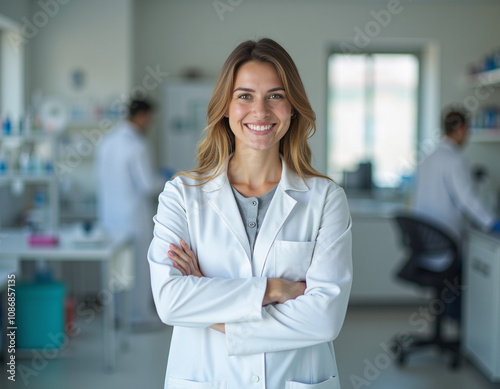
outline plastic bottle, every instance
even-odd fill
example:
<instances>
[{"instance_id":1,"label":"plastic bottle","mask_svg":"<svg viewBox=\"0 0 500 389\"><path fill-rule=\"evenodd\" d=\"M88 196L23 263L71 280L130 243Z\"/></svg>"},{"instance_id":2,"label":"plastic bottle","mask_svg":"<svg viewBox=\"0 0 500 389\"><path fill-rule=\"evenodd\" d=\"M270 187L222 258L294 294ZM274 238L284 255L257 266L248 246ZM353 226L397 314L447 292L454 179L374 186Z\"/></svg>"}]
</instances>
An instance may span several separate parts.
<instances>
[{"instance_id":1,"label":"plastic bottle","mask_svg":"<svg viewBox=\"0 0 500 389\"><path fill-rule=\"evenodd\" d=\"M16 117L13 117L12 121L11 119L11 135L16 135L16 136L20 134L19 119L18 121Z\"/></svg>"},{"instance_id":2,"label":"plastic bottle","mask_svg":"<svg viewBox=\"0 0 500 389\"><path fill-rule=\"evenodd\" d=\"M40 260L36 262L35 271L35 281L38 283L49 283L53 281L53 272L50 266L47 262L43 260Z\"/></svg>"},{"instance_id":3,"label":"plastic bottle","mask_svg":"<svg viewBox=\"0 0 500 389\"><path fill-rule=\"evenodd\" d=\"M29 218L35 232L42 232L48 228L49 222L49 208L47 202L47 197L45 191L39 188L35 192L33 200L33 208L30 212L30 216Z\"/></svg>"},{"instance_id":4,"label":"plastic bottle","mask_svg":"<svg viewBox=\"0 0 500 389\"><path fill-rule=\"evenodd\" d=\"M10 135L12 131L12 124L9 116L7 115L4 120L2 125L3 133L6 135Z\"/></svg>"},{"instance_id":5,"label":"plastic bottle","mask_svg":"<svg viewBox=\"0 0 500 389\"><path fill-rule=\"evenodd\" d=\"M19 156L19 165L20 173L26 175L30 174L31 170L31 156L29 150L25 147L21 152Z\"/></svg>"},{"instance_id":6,"label":"plastic bottle","mask_svg":"<svg viewBox=\"0 0 500 389\"><path fill-rule=\"evenodd\" d=\"M8 167L7 158L4 152L0 152L0 175L6 175L8 172Z\"/></svg>"},{"instance_id":7,"label":"plastic bottle","mask_svg":"<svg viewBox=\"0 0 500 389\"><path fill-rule=\"evenodd\" d=\"M23 130L22 130L25 135L29 135L31 133L32 125L32 116L29 110L25 113L25 114L23 122Z\"/></svg>"},{"instance_id":8,"label":"plastic bottle","mask_svg":"<svg viewBox=\"0 0 500 389\"><path fill-rule=\"evenodd\" d=\"M484 108L484 127L490 129L495 127L495 115L496 111L494 106L489 106Z\"/></svg>"}]
</instances>

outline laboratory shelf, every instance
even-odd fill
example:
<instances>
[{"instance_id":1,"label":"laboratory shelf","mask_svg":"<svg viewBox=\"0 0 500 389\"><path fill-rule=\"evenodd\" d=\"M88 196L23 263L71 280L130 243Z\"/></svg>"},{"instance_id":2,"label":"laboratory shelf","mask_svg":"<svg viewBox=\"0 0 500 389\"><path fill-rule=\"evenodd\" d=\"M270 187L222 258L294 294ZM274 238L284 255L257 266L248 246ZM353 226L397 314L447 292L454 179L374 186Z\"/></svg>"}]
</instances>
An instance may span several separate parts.
<instances>
[{"instance_id":1,"label":"laboratory shelf","mask_svg":"<svg viewBox=\"0 0 500 389\"><path fill-rule=\"evenodd\" d=\"M467 76L467 82L470 87L474 87L482 85L500 85L500 68L492 70L483 72Z\"/></svg>"},{"instance_id":2,"label":"laboratory shelf","mask_svg":"<svg viewBox=\"0 0 500 389\"><path fill-rule=\"evenodd\" d=\"M37 181L46 182L54 179L56 175L52 174L2 174L4 175L0 175L0 180L8 181L17 180L28 181L33 182Z\"/></svg>"},{"instance_id":3,"label":"laboratory shelf","mask_svg":"<svg viewBox=\"0 0 500 389\"><path fill-rule=\"evenodd\" d=\"M48 183L55 179L55 175L51 174L37 175L28 175L10 174L5 175L0 175L0 183L10 182L15 181L20 181L28 183Z\"/></svg>"},{"instance_id":4,"label":"laboratory shelf","mask_svg":"<svg viewBox=\"0 0 500 389\"><path fill-rule=\"evenodd\" d=\"M26 193L31 195L33 187L27 192L25 187L41 186L45 187L48 199L49 219L48 225L52 229L56 229L59 223L59 177L53 169L54 165L58 160L59 133L55 132L42 130L38 128L31 128L27 131L16 132L7 134L0 133L0 186L5 187L10 186L12 194L22 198L23 203L27 201ZM47 154L52 155L48 161Z\"/></svg>"},{"instance_id":5,"label":"laboratory shelf","mask_svg":"<svg viewBox=\"0 0 500 389\"><path fill-rule=\"evenodd\" d=\"M476 128L471 130L471 142L477 143L486 142L500 142L500 128L498 129L476 129Z\"/></svg>"},{"instance_id":6,"label":"laboratory shelf","mask_svg":"<svg viewBox=\"0 0 500 389\"><path fill-rule=\"evenodd\" d=\"M14 141L18 140L23 141L41 141L54 138L56 136L54 133L50 133L39 131L35 131L37 132L32 132L27 134L23 133L24 134L2 134L0 137L0 141L14 140Z\"/></svg>"}]
</instances>

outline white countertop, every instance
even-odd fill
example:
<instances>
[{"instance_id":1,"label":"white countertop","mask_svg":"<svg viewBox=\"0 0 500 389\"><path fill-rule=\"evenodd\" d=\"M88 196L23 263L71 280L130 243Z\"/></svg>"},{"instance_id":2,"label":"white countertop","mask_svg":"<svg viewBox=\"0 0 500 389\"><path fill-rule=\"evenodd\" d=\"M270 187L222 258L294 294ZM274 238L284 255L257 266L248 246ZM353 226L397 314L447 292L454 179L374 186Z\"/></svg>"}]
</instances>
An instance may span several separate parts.
<instances>
[{"instance_id":1,"label":"white countertop","mask_svg":"<svg viewBox=\"0 0 500 389\"><path fill-rule=\"evenodd\" d=\"M482 237L491 241L497 244L500 244L500 232L485 232L474 228L470 228L468 231L469 234L473 234Z\"/></svg>"},{"instance_id":2,"label":"white countertop","mask_svg":"<svg viewBox=\"0 0 500 389\"><path fill-rule=\"evenodd\" d=\"M379 217L384 218L393 217L393 215L399 211L407 210L407 206L402 203L393 202L375 199L361 198L348 198L348 202L350 211L353 216Z\"/></svg>"},{"instance_id":3,"label":"white countertop","mask_svg":"<svg viewBox=\"0 0 500 389\"><path fill-rule=\"evenodd\" d=\"M0 259L16 258L29 259L36 259L65 260L80 259L101 261L104 258L110 257L112 253L128 242L129 238L125 235L108 235L103 241L90 244L83 244L76 241L73 233L69 230L63 230L58 233L59 243L53 246L29 246L28 241L29 233L22 230L1 230L0 234L2 237L0 244Z\"/></svg>"}]
</instances>

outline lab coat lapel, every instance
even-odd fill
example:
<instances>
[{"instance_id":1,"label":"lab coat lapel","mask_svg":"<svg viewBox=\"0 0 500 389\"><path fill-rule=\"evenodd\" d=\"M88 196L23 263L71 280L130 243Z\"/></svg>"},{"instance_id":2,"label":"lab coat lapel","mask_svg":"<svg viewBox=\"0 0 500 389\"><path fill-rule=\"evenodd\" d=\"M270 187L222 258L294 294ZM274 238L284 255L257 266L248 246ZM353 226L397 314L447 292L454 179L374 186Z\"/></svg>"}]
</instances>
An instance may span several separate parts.
<instances>
[{"instance_id":1,"label":"lab coat lapel","mask_svg":"<svg viewBox=\"0 0 500 389\"><path fill-rule=\"evenodd\" d=\"M254 249L253 270L254 277L263 275L265 265L271 249L279 232L295 206L297 201L286 192L287 190L300 191L307 191L309 189L303 180L299 176L288 169L284 161L282 159L282 176L265 217L256 240Z\"/></svg>"},{"instance_id":2,"label":"lab coat lapel","mask_svg":"<svg viewBox=\"0 0 500 389\"><path fill-rule=\"evenodd\" d=\"M214 196L209 201L210 204L236 238L241 245L245 252L249 261L250 261L251 255L250 246L244 225L232 190L225 173L223 173L210 182L204 189L206 191L214 191Z\"/></svg>"},{"instance_id":3,"label":"lab coat lapel","mask_svg":"<svg viewBox=\"0 0 500 389\"><path fill-rule=\"evenodd\" d=\"M269 253L279 232L288 216L296 204L296 200L289 196L279 184L266 214L255 243L254 252L254 256L252 266L254 276L262 276Z\"/></svg>"}]
</instances>

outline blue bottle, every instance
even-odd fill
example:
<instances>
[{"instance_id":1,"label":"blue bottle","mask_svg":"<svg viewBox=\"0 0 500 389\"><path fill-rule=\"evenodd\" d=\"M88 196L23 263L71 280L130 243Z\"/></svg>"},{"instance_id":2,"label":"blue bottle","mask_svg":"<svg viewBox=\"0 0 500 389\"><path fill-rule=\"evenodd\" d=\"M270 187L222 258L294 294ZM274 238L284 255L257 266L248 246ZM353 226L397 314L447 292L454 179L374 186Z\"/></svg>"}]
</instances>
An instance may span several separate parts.
<instances>
[{"instance_id":1,"label":"blue bottle","mask_svg":"<svg viewBox=\"0 0 500 389\"><path fill-rule=\"evenodd\" d=\"M12 130L12 124L10 118L7 116L3 122L2 127L3 129L3 133L6 135L10 135Z\"/></svg>"}]
</instances>

